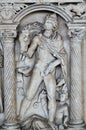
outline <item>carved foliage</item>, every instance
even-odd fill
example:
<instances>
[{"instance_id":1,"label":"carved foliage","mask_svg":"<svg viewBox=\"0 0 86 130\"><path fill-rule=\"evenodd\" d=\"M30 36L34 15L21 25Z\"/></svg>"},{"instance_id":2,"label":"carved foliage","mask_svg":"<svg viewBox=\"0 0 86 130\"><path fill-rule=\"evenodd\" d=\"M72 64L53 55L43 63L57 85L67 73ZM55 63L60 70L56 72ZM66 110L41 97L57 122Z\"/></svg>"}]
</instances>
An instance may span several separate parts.
<instances>
[{"instance_id":1,"label":"carved foliage","mask_svg":"<svg viewBox=\"0 0 86 130\"><path fill-rule=\"evenodd\" d=\"M82 40L84 35L85 35L86 31L86 29L80 29L76 28L78 29L70 29L68 33L69 34L69 38L70 36L72 40L77 40L75 41Z\"/></svg>"},{"instance_id":2,"label":"carved foliage","mask_svg":"<svg viewBox=\"0 0 86 130\"><path fill-rule=\"evenodd\" d=\"M17 12L19 12L23 9L27 7L28 6L24 4L20 4L8 3L2 3L4 4L0 4L0 21L3 22L12 22L12 18L17 14L19 13Z\"/></svg>"},{"instance_id":3,"label":"carved foliage","mask_svg":"<svg viewBox=\"0 0 86 130\"><path fill-rule=\"evenodd\" d=\"M65 10L67 14L74 18L80 18L85 19L86 17L86 4L82 3L77 3L79 4L71 4L64 6L66 5L60 6L60 7Z\"/></svg>"}]
</instances>

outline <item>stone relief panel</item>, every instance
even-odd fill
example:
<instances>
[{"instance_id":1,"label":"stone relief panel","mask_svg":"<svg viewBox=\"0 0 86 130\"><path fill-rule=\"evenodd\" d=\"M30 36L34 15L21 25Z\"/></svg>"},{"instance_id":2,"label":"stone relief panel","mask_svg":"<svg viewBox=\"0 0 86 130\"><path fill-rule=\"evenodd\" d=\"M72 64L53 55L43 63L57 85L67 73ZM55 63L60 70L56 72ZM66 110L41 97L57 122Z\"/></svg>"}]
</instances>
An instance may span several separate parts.
<instances>
[{"instance_id":1,"label":"stone relief panel","mask_svg":"<svg viewBox=\"0 0 86 130\"><path fill-rule=\"evenodd\" d=\"M16 42L16 61L17 83L17 113L21 122L27 120L28 123L26 125L24 129L25 129L29 127L29 129L47 129L51 128L52 129L63 129L68 127L69 114L68 111L69 102L68 97L68 90L69 90L67 74L68 70L68 63L70 56L70 47L67 35L67 28L65 24L65 21L59 16L54 13L50 12L41 12L43 13L36 12L38 13L34 13L30 16L27 16L21 23L20 27L19 28L19 33ZM39 18L36 21L35 18ZM64 31L62 31L62 30L64 26Z\"/></svg>"},{"instance_id":2,"label":"stone relief panel","mask_svg":"<svg viewBox=\"0 0 86 130\"><path fill-rule=\"evenodd\" d=\"M78 130L85 129L85 125L86 119L85 114L86 116L85 105L86 107L85 95L84 98L82 91L86 90L84 82L82 86L82 67L84 63L85 59L82 62L82 55L85 55L85 49L81 48L83 43L82 42L84 35L86 32L86 5L83 0L60 0L56 1L52 0L45 2L45 0L41 1L33 1L34 4L30 1L25 0L25 3L20 0L20 2L16 1L17 2L6 2L8 3L0 2L0 9L0 70L0 129L3 130L38 130L62 130L66 129L71 130ZM85 39L84 44L85 46Z\"/></svg>"}]
</instances>

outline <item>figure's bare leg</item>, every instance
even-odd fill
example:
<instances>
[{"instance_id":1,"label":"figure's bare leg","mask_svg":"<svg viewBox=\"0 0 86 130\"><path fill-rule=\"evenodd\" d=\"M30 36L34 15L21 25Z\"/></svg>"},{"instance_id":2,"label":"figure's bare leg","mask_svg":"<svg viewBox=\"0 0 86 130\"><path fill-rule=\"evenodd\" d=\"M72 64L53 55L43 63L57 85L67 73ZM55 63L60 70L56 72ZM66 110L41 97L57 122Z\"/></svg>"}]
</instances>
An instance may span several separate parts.
<instances>
[{"instance_id":1,"label":"figure's bare leg","mask_svg":"<svg viewBox=\"0 0 86 130\"><path fill-rule=\"evenodd\" d=\"M21 52L20 55L19 59L21 62L23 55Z\"/></svg>"},{"instance_id":2,"label":"figure's bare leg","mask_svg":"<svg viewBox=\"0 0 86 130\"><path fill-rule=\"evenodd\" d=\"M40 84L42 80L41 76L40 75L40 71L38 69L34 69L33 72L30 83L28 86L29 86L27 89L27 93L25 98L23 100L21 105L20 116L22 118L24 118L25 114L27 115L27 112L31 104L31 102L34 98L38 89Z\"/></svg>"},{"instance_id":3,"label":"figure's bare leg","mask_svg":"<svg viewBox=\"0 0 86 130\"><path fill-rule=\"evenodd\" d=\"M48 102L49 116L49 121L51 122L51 126L52 125L55 119L56 109L56 80L54 75L52 74L48 74L44 79L47 91L48 97L49 102Z\"/></svg>"}]
</instances>

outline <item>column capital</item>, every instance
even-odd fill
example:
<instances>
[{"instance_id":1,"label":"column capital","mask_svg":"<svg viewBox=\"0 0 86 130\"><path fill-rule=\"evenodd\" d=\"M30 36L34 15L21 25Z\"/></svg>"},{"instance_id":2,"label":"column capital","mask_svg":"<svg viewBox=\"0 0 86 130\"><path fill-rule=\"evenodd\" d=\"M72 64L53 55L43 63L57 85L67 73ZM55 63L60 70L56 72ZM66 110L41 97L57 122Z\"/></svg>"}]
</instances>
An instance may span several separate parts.
<instances>
[{"instance_id":1,"label":"column capital","mask_svg":"<svg viewBox=\"0 0 86 130\"><path fill-rule=\"evenodd\" d=\"M72 41L76 41L76 43L77 43L82 40L86 32L86 21L80 21L82 20L78 21L74 21L73 23L69 23L67 24L68 28L69 29L68 34Z\"/></svg>"},{"instance_id":2,"label":"column capital","mask_svg":"<svg viewBox=\"0 0 86 130\"><path fill-rule=\"evenodd\" d=\"M77 42L78 40L78 42L82 40L86 32L86 28L82 29L76 28L73 28L69 29L69 30L68 34L71 39Z\"/></svg>"},{"instance_id":3,"label":"column capital","mask_svg":"<svg viewBox=\"0 0 86 130\"><path fill-rule=\"evenodd\" d=\"M10 30L12 29L7 30L3 29L5 30L0 30L0 36L4 44L5 43L14 43L14 39L17 35L17 31L15 30Z\"/></svg>"},{"instance_id":4,"label":"column capital","mask_svg":"<svg viewBox=\"0 0 86 130\"><path fill-rule=\"evenodd\" d=\"M4 37L15 38L17 35L17 31L16 30L8 29L10 30L4 29L2 30L0 30L0 37Z\"/></svg>"},{"instance_id":5,"label":"column capital","mask_svg":"<svg viewBox=\"0 0 86 130\"><path fill-rule=\"evenodd\" d=\"M17 30L16 29L18 25L18 23L14 23L16 24L0 24L0 38L6 43L7 41L8 43L13 41L11 40L14 39L17 35Z\"/></svg>"}]
</instances>

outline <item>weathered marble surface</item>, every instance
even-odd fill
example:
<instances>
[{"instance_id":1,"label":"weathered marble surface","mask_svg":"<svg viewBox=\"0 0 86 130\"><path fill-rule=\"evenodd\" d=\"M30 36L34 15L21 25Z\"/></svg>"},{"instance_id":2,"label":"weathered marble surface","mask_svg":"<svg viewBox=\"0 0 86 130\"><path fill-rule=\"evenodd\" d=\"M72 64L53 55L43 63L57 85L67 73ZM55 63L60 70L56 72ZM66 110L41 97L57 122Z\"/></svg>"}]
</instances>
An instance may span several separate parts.
<instances>
[{"instance_id":1,"label":"weathered marble surface","mask_svg":"<svg viewBox=\"0 0 86 130\"><path fill-rule=\"evenodd\" d=\"M80 2L84 2L84 0L69 0L71 1L67 0L1 0L0 3L5 3L6 2L13 3L11 2L24 3L35 3L33 2L37 3L41 3L46 2L44 3L50 2L48 3L53 2L54 3L55 1L55 3L59 2L64 3L71 3L71 2L75 3Z\"/></svg>"},{"instance_id":2,"label":"weathered marble surface","mask_svg":"<svg viewBox=\"0 0 86 130\"><path fill-rule=\"evenodd\" d=\"M66 129L71 130L78 130L85 129L86 121L86 68L85 70L86 62L86 6L85 1L81 0L52 0L48 1L42 0L32 0L34 1L26 0L15 0L9 1L2 0L0 3L0 124L1 130L5 129L6 130L36 130L49 130L62 130Z\"/></svg>"}]
</instances>

